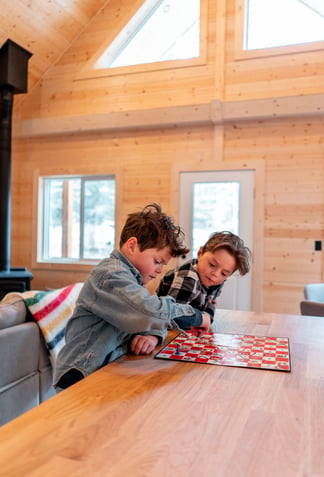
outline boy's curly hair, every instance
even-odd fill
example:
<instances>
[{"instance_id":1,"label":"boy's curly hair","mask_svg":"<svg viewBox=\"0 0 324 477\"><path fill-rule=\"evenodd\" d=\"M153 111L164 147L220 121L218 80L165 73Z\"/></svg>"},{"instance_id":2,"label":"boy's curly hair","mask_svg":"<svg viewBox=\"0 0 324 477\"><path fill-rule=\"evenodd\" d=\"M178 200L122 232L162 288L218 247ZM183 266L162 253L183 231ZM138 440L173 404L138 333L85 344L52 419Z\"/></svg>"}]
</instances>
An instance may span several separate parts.
<instances>
[{"instance_id":1,"label":"boy's curly hair","mask_svg":"<svg viewBox=\"0 0 324 477\"><path fill-rule=\"evenodd\" d=\"M244 245L244 241L238 236L231 232L227 231L223 231L221 232L216 232L211 235L208 240L202 248L202 253L209 252L214 252L218 249L224 249L228 251L230 255L234 257L236 261L236 271L237 269L242 276L248 273L250 269L252 258L252 253L249 248Z\"/></svg>"},{"instance_id":2,"label":"boy's curly hair","mask_svg":"<svg viewBox=\"0 0 324 477\"><path fill-rule=\"evenodd\" d=\"M153 203L146 206L140 211L129 214L120 236L120 247L131 237L136 237L141 252L150 248L162 249L167 246L170 246L171 255L174 257L187 254L189 251L184 242L184 234L180 227L175 225L172 218L163 212L159 204Z\"/></svg>"}]
</instances>

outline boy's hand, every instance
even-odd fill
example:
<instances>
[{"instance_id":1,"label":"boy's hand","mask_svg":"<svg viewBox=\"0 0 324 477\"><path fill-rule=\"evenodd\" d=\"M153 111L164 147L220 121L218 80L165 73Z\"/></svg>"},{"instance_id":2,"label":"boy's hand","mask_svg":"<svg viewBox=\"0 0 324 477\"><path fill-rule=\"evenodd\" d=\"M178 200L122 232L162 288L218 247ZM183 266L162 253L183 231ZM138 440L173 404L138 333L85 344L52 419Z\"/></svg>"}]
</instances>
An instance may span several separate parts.
<instances>
[{"instance_id":1,"label":"boy's hand","mask_svg":"<svg viewBox=\"0 0 324 477\"><path fill-rule=\"evenodd\" d=\"M156 336L150 335L135 335L133 339L132 340L130 349L135 355L144 354L150 354L154 349L158 343L158 339Z\"/></svg>"},{"instance_id":2,"label":"boy's hand","mask_svg":"<svg viewBox=\"0 0 324 477\"><path fill-rule=\"evenodd\" d=\"M196 336L200 336L204 334L205 333L209 332L211 324L211 319L208 313L203 312L202 315L202 322L200 326L198 327L192 327L191 329Z\"/></svg>"}]
</instances>

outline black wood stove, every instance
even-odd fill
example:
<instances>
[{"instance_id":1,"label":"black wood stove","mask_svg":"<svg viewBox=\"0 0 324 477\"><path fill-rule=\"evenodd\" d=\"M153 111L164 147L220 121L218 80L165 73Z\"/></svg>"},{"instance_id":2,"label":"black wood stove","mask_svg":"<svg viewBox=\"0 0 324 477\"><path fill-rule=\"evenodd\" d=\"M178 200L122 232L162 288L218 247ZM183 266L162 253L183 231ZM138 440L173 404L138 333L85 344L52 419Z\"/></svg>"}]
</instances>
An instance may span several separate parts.
<instances>
[{"instance_id":1,"label":"black wood stove","mask_svg":"<svg viewBox=\"0 0 324 477\"><path fill-rule=\"evenodd\" d=\"M10 262L11 217L11 141L13 98L15 94L25 93L27 90L27 63L32 54L10 40L7 40L0 49L0 300L7 292L16 291L22 292L30 289L30 283L33 277L31 273L25 268L10 268Z\"/></svg>"}]
</instances>

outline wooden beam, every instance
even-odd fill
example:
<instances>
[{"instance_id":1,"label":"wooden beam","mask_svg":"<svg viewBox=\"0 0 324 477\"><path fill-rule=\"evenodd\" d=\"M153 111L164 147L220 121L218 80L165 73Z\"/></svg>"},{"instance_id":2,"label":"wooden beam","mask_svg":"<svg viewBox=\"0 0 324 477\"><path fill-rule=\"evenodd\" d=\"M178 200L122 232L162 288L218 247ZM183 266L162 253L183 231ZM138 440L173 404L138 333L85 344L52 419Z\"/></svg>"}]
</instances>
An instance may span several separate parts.
<instances>
[{"instance_id":1,"label":"wooden beam","mask_svg":"<svg viewBox=\"0 0 324 477\"><path fill-rule=\"evenodd\" d=\"M18 120L13 122L13 137L29 137L47 135L77 133L96 131L159 127L173 127L186 125L221 124L232 121L240 121L286 117L318 115L324 115L324 94L315 94L313 95L271 98L223 102L214 99L210 103L141 110L137 110L84 115L46 118L36 118L28 120Z\"/></svg>"}]
</instances>

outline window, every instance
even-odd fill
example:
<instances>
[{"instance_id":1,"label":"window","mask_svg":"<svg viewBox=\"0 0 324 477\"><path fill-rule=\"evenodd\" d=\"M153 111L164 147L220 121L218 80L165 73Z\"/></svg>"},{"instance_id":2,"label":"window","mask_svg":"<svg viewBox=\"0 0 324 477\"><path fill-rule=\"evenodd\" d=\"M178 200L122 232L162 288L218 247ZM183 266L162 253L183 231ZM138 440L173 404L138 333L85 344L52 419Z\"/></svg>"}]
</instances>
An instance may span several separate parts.
<instances>
[{"instance_id":1,"label":"window","mask_svg":"<svg viewBox=\"0 0 324 477\"><path fill-rule=\"evenodd\" d=\"M196 182L192 184L192 247L191 252L193 257L197 256L199 248L207 241L212 231L228 230L239 235L239 215L240 193L240 181L231 181L215 182Z\"/></svg>"},{"instance_id":2,"label":"window","mask_svg":"<svg viewBox=\"0 0 324 477\"><path fill-rule=\"evenodd\" d=\"M99 260L109 255L115 244L115 178L111 176L52 176L40 178L39 199L38 261L49 262L65 262L63 263Z\"/></svg>"},{"instance_id":3,"label":"window","mask_svg":"<svg viewBox=\"0 0 324 477\"><path fill-rule=\"evenodd\" d=\"M321 41L324 40L324 4L323 0L245 0L245 21L244 50L250 50L298 44Z\"/></svg>"},{"instance_id":4,"label":"window","mask_svg":"<svg viewBox=\"0 0 324 477\"><path fill-rule=\"evenodd\" d=\"M200 0L147 0L110 46L106 50L96 63L96 68L102 68L126 66L171 60L179 60L199 57L200 53Z\"/></svg>"}]
</instances>

